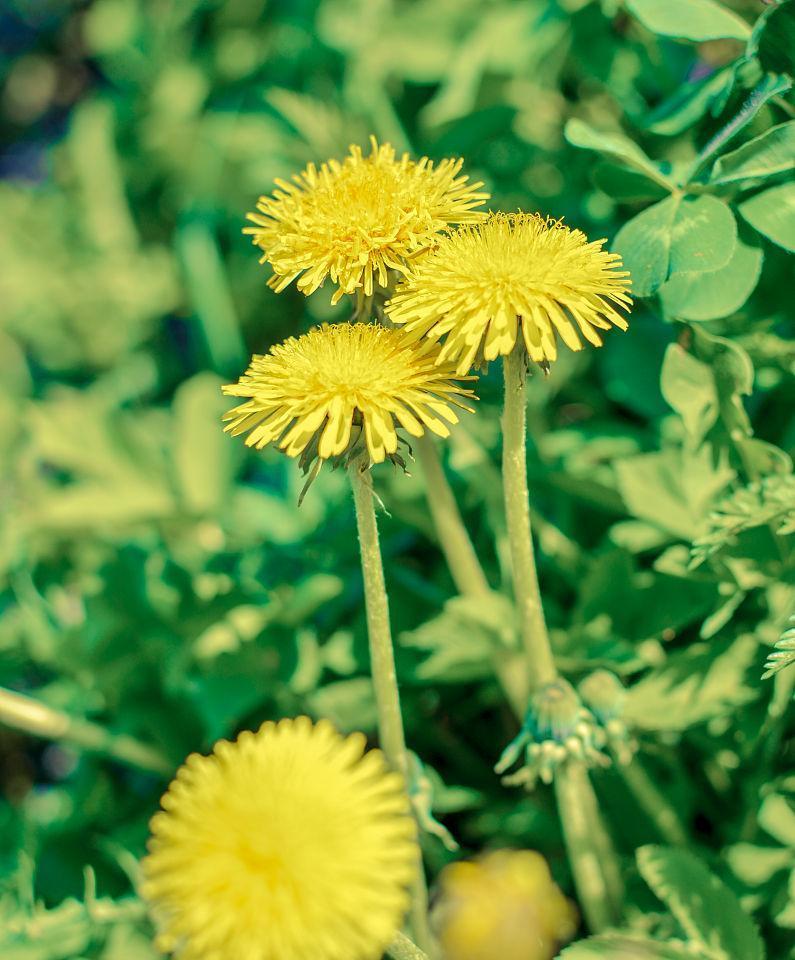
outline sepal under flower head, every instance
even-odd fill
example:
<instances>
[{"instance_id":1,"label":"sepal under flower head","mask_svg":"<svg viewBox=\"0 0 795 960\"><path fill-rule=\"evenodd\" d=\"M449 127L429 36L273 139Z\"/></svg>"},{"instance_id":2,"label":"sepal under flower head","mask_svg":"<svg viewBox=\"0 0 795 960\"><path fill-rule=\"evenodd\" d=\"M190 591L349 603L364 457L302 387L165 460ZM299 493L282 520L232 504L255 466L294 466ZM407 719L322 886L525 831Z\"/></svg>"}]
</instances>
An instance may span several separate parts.
<instances>
[{"instance_id":1,"label":"sepal under flower head","mask_svg":"<svg viewBox=\"0 0 795 960\"><path fill-rule=\"evenodd\" d=\"M162 799L162 810L152 819L148 856L143 860L141 889L159 932L159 946L187 960L377 960L401 924L408 902L407 888L416 872L418 853L415 827L401 776L389 771L381 751L365 752L366 741L361 733L342 738L326 720L313 724L307 717L264 724L257 733L245 732L233 743L219 742L209 757L190 756Z\"/></svg>"},{"instance_id":2,"label":"sepal under flower head","mask_svg":"<svg viewBox=\"0 0 795 960\"><path fill-rule=\"evenodd\" d=\"M630 762L638 747L637 743L624 722L623 713L626 696L626 690L617 676L608 670L598 669L578 683L578 691L584 705L590 710L601 731L601 745L606 746L619 764L624 765Z\"/></svg>"},{"instance_id":3,"label":"sepal under flower head","mask_svg":"<svg viewBox=\"0 0 795 960\"><path fill-rule=\"evenodd\" d=\"M444 868L439 881L440 891L433 917L446 960L551 960L558 946L573 937L577 924L577 912L554 882L544 858L538 852L526 850L500 850L488 853L476 860L456 862Z\"/></svg>"},{"instance_id":4,"label":"sepal under flower head","mask_svg":"<svg viewBox=\"0 0 795 960\"><path fill-rule=\"evenodd\" d=\"M226 430L234 436L246 434L245 443L258 449L273 443L290 456L299 458L305 473L320 461L347 462L362 453L374 464L388 458L402 464L398 451L399 429L416 438L428 430L443 438L449 435L449 426L459 422L454 407L472 411L467 401L475 395L462 381L474 379L458 377L450 364L438 363L438 348L429 343L413 343L399 330L372 324L342 324L320 326L297 339L292 337L263 356L255 356L239 383L223 387L225 394L242 398L246 401L225 414Z\"/></svg>"},{"instance_id":5,"label":"sepal under flower head","mask_svg":"<svg viewBox=\"0 0 795 960\"><path fill-rule=\"evenodd\" d=\"M597 347L603 343L598 330L627 329L627 321L616 308L630 308L630 280L619 256L603 250L604 240L589 242L582 232L540 215L521 213L492 215L483 223L463 227L439 240L434 249L414 263L386 307L390 320L415 336L443 342L439 360L453 362L463 374L478 362L493 360L512 351L519 340L523 341L530 359L544 366L557 358L557 336L572 350L581 350L584 340Z\"/></svg>"},{"instance_id":6,"label":"sepal under flower head","mask_svg":"<svg viewBox=\"0 0 795 960\"><path fill-rule=\"evenodd\" d=\"M590 711L586 709L573 687L563 677L543 686L533 694L521 731L505 749L495 767L497 773L501 775L521 759L523 764L517 772L504 778L505 783L511 785L524 785L531 790L539 778L545 783L552 782L556 768L573 758L594 766L608 766L610 761L599 749L604 740Z\"/></svg>"},{"instance_id":7,"label":"sepal under flower head","mask_svg":"<svg viewBox=\"0 0 795 960\"><path fill-rule=\"evenodd\" d=\"M258 212L247 215L253 225L244 231L263 252L261 262L269 262L275 272L268 284L279 293L295 280L302 293L310 295L329 278L338 286L331 302L360 290L369 297L377 286L387 287L390 270L402 275L410 259L430 246L440 232L452 225L475 222L486 215L476 210L490 196L461 174L462 160L446 159L435 165L426 157L414 162L406 153L397 159L393 146L371 139L371 154L365 158L359 146L351 146L349 155L341 162L332 159L318 167L312 164L289 182L277 179L274 195L259 198Z\"/></svg>"}]
</instances>

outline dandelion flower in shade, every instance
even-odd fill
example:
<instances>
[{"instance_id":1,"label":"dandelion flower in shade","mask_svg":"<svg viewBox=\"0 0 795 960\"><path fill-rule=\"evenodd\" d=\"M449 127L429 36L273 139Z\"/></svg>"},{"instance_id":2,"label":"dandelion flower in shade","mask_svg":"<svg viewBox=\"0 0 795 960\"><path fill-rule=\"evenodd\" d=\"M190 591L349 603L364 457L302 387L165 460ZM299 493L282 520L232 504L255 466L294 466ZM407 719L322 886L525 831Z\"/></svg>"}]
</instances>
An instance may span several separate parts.
<instances>
[{"instance_id":1,"label":"dandelion flower in shade","mask_svg":"<svg viewBox=\"0 0 795 960\"><path fill-rule=\"evenodd\" d=\"M247 215L253 226L244 229L263 252L261 262L269 262L275 272L268 284L279 293L295 280L300 291L309 296L329 277L338 287L331 302L361 289L368 296L374 292L374 285L387 286L389 270L405 272L407 260L433 243L440 232L452 225L472 222L486 215L475 210L489 195L480 191L481 183L472 183L461 173L462 159L446 159L435 165L425 157L415 162L405 153L398 159L392 146L371 140L371 153L366 158L358 146L351 146L349 155L343 161L329 160L318 168L312 163L290 183L277 179L274 195L259 198L258 212Z\"/></svg>"},{"instance_id":2,"label":"dandelion flower in shade","mask_svg":"<svg viewBox=\"0 0 795 960\"><path fill-rule=\"evenodd\" d=\"M159 932L158 946L188 960L378 960L401 924L408 902L407 888L417 870L418 852L415 828L401 776L389 771L381 751L365 752L365 737L358 733L343 739L326 720L314 724L306 717L264 724L257 733L245 732L234 742L219 741L209 757L190 755L161 801L163 809L152 818L149 852L143 863L142 892Z\"/></svg>"},{"instance_id":3,"label":"dandelion flower in shade","mask_svg":"<svg viewBox=\"0 0 795 960\"><path fill-rule=\"evenodd\" d=\"M372 462L380 462L398 450L397 428L403 427L411 436L420 437L426 429L442 437L449 436L449 425L459 421L453 407L470 410L464 399L474 396L457 377L452 364L438 363L438 347L428 342L411 342L402 331L373 324L345 323L319 326L297 339L292 337L263 356L256 356L238 384L223 387L226 394L247 399L225 415L227 433L238 435L246 433L246 444L259 448L273 442L289 456L325 460L366 447Z\"/></svg>"},{"instance_id":4,"label":"dandelion flower in shade","mask_svg":"<svg viewBox=\"0 0 795 960\"><path fill-rule=\"evenodd\" d=\"M582 232L536 214L493 214L483 224L463 227L439 241L435 249L414 264L386 307L390 319L414 335L444 341L439 359L456 363L459 372L466 372L478 360L493 360L510 352L521 337L531 359L542 364L557 359L557 335L571 350L580 350L585 340L597 347L603 343L598 332L616 326L625 330L628 322L615 308L630 308L629 272L621 270L621 257L603 250L604 240L589 242Z\"/></svg>"},{"instance_id":5,"label":"dandelion flower in shade","mask_svg":"<svg viewBox=\"0 0 795 960\"><path fill-rule=\"evenodd\" d=\"M440 895L434 915L445 960L551 960L560 944L572 938L577 926L577 913L554 882L544 858L538 852L502 850L490 853L477 860L457 862L445 868L440 876Z\"/></svg>"}]
</instances>

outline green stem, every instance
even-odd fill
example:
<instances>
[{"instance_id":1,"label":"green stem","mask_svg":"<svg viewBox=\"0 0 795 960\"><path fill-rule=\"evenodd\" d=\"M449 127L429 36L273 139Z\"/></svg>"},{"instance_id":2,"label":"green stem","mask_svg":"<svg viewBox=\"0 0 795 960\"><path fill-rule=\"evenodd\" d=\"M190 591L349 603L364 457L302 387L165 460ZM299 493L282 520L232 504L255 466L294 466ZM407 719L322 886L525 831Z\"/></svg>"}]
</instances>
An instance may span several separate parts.
<instances>
[{"instance_id":1,"label":"green stem","mask_svg":"<svg viewBox=\"0 0 795 960\"><path fill-rule=\"evenodd\" d=\"M533 548L526 461L526 381L527 371L524 353L517 347L504 358L505 398L503 416L503 450L502 465L506 516L511 556L514 594L519 613L521 636L530 668L532 686L536 688L555 680L557 674L545 622Z\"/></svg>"},{"instance_id":2,"label":"green stem","mask_svg":"<svg viewBox=\"0 0 795 960\"><path fill-rule=\"evenodd\" d=\"M689 840L686 831L676 811L656 785L638 759L634 757L628 764L618 766L618 771L638 803L654 823L660 835L666 842L675 846L688 846Z\"/></svg>"},{"instance_id":3,"label":"green stem","mask_svg":"<svg viewBox=\"0 0 795 960\"><path fill-rule=\"evenodd\" d=\"M105 755L120 762L153 773L170 777L175 768L168 760L154 749L126 735L117 735L92 722L72 717L32 698L0 687L0 724L39 738L65 742L82 749Z\"/></svg>"},{"instance_id":4,"label":"green stem","mask_svg":"<svg viewBox=\"0 0 795 960\"><path fill-rule=\"evenodd\" d=\"M402 774L407 785L409 780L409 765L401 713L387 598L369 466L366 460L357 457L348 470L353 493L360 549L372 675L377 709L380 744L391 767ZM428 954L433 949L428 919L428 895L422 864L418 861L416 878L412 888L411 926L415 939Z\"/></svg>"},{"instance_id":5,"label":"green stem","mask_svg":"<svg viewBox=\"0 0 795 960\"><path fill-rule=\"evenodd\" d=\"M503 416L503 481L507 525L511 555L514 594L520 618L520 630L534 690L553 681L558 677L545 622L533 547L526 462L526 392L527 360L523 349L518 345L504 360L505 398ZM592 931L597 932L615 924L619 919L623 894L619 865L610 837L606 830L586 766L580 761L573 759L557 768L555 779L557 804L576 885L586 919Z\"/></svg>"},{"instance_id":6,"label":"green stem","mask_svg":"<svg viewBox=\"0 0 795 960\"><path fill-rule=\"evenodd\" d=\"M491 594L491 589L470 538L442 465L436 445L427 433L417 441L417 455L426 480L426 494L439 543L457 591L462 596L484 598ZM529 690L527 662L523 655L508 649L495 652L494 671L512 707L522 717L526 708Z\"/></svg>"},{"instance_id":7,"label":"green stem","mask_svg":"<svg viewBox=\"0 0 795 960\"><path fill-rule=\"evenodd\" d=\"M463 596L484 596L490 593L489 585L465 526L453 493L444 471L435 443L429 435L425 433L416 443L417 454L426 482L426 489L428 502L441 548L457 591Z\"/></svg>"},{"instance_id":8,"label":"green stem","mask_svg":"<svg viewBox=\"0 0 795 960\"><path fill-rule=\"evenodd\" d=\"M429 960L428 955L402 933L398 933L395 938L387 949L387 954L394 960Z\"/></svg>"},{"instance_id":9,"label":"green stem","mask_svg":"<svg viewBox=\"0 0 795 960\"><path fill-rule=\"evenodd\" d=\"M568 855L586 922L592 932L599 932L617 924L620 918L623 895L623 885L610 838L604 827L597 801L585 765L577 761L570 761L556 769L554 781L556 797Z\"/></svg>"}]
</instances>

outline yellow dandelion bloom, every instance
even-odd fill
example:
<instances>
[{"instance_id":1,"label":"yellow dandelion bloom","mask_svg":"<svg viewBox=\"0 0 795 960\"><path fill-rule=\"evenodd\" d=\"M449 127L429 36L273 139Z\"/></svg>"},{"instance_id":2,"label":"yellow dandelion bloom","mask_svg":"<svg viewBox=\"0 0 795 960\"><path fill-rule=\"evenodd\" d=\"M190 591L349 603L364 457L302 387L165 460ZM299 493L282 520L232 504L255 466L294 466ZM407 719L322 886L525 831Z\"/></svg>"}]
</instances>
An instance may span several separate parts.
<instances>
[{"instance_id":1,"label":"yellow dandelion bloom","mask_svg":"<svg viewBox=\"0 0 795 960\"><path fill-rule=\"evenodd\" d=\"M444 438L450 434L448 425L459 422L453 406L471 410L463 400L474 395L459 382L451 364L438 364L438 349L434 344L412 342L400 331L375 324L324 325L272 348L269 354L255 357L238 384L223 387L225 394L247 399L226 414L226 431L234 435L247 433L246 444L258 448L274 442L289 456L328 459L365 446L372 462L380 462L398 449L397 429L402 426L411 436L420 437L426 429Z\"/></svg>"},{"instance_id":2,"label":"yellow dandelion bloom","mask_svg":"<svg viewBox=\"0 0 795 960\"><path fill-rule=\"evenodd\" d=\"M279 293L297 278L297 287L307 296L320 287L328 276L338 287L331 302L360 289L369 297L376 283L385 288L389 270L405 272L407 260L433 243L439 233L451 225L472 222L486 215L475 211L489 196L479 190L483 183L470 183L467 176L461 175L462 159L446 159L435 165L425 157L415 162L405 153L398 159L392 146L371 140L371 155L364 157L360 147L351 145L349 155L341 162L330 160L318 168L312 163L290 183L279 179L274 195L259 198L258 212L247 215L253 225L244 231L263 252L261 262L271 263L274 273L268 284Z\"/></svg>"},{"instance_id":3,"label":"yellow dandelion bloom","mask_svg":"<svg viewBox=\"0 0 795 960\"><path fill-rule=\"evenodd\" d=\"M358 733L343 739L326 720L315 724L305 717L264 724L257 733L245 732L234 742L219 741L210 756L190 755L161 801L163 809L153 817L141 888L159 932L158 946L188 960L377 960L400 926L408 904L407 888L417 868L418 849L415 828L401 777L388 770L381 751L365 752L365 737Z\"/></svg>"},{"instance_id":4,"label":"yellow dandelion bloom","mask_svg":"<svg viewBox=\"0 0 795 960\"><path fill-rule=\"evenodd\" d=\"M577 927L577 913L554 882L544 858L534 851L501 850L487 854L478 860L457 862L445 868L440 876L440 896L435 913L444 960L551 960L559 945L572 937Z\"/></svg>"},{"instance_id":5,"label":"yellow dandelion bloom","mask_svg":"<svg viewBox=\"0 0 795 960\"><path fill-rule=\"evenodd\" d=\"M414 334L436 341L445 338L439 359L456 363L459 372L466 372L479 359L492 360L511 351L521 334L531 360L543 363L557 359L556 334L572 351L582 349L582 337L596 347L603 343L596 329L627 328L627 321L614 307L630 308L630 280L619 256L602 250L604 240L589 242L582 232L536 214L492 214L484 224L462 228L440 240L437 246L414 265L386 306L390 320Z\"/></svg>"}]
</instances>

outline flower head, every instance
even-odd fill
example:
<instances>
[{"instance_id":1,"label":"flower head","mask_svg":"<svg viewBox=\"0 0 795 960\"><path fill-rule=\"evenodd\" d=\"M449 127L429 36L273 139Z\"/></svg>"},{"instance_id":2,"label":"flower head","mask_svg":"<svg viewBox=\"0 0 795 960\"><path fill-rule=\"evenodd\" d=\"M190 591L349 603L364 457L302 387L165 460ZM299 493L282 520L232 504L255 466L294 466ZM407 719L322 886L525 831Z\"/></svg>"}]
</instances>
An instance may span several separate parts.
<instances>
[{"instance_id":1,"label":"flower head","mask_svg":"<svg viewBox=\"0 0 795 960\"><path fill-rule=\"evenodd\" d=\"M457 862L445 868L440 877L440 895L435 914L445 960L551 960L559 944L571 938L577 927L576 911L554 882L544 858L538 852L501 850L489 853L477 860Z\"/></svg>"},{"instance_id":2,"label":"flower head","mask_svg":"<svg viewBox=\"0 0 795 960\"><path fill-rule=\"evenodd\" d=\"M220 741L209 757L190 756L162 799L162 811L153 816L148 856L144 859L142 891L160 933L160 946L190 960L376 960L399 927L408 902L407 887L416 869L418 851L414 824L401 777L389 771L380 750L364 753L365 737L358 733L343 739L326 720L313 725L307 717L264 724L257 733L245 732L233 743Z\"/></svg>"},{"instance_id":3,"label":"flower head","mask_svg":"<svg viewBox=\"0 0 795 960\"><path fill-rule=\"evenodd\" d=\"M629 308L629 272L620 270L621 257L601 250L604 240L589 242L583 233L536 214L492 214L485 223L463 227L439 241L435 248L413 265L386 307L391 320L416 336L436 341L446 337L439 358L456 363L458 371L466 373L477 360L492 360L511 351L521 335L531 359L542 364L557 358L557 334L571 350L581 350L583 338L597 347L603 343L596 329L627 328L627 322L615 307Z\"/></svg>"},{"instance_id":4,"label":"flower head","mask_svg":"<svg viewBox=\"0 0 795 960\"><path fill-rule=\"evenodd\" d=\"M426 157L414 162L405 153L397 160L393 146L371 140L371 155L364 157L360 147L351 145L349 154L341 163L331 159L318 168L312 163L290 183L278 179L273 196L262 196L258 202L258 212L247 215L254 225L244 230L263 252L261 262L269 262L275 274L268 282L279 293L297 278L297 286L307 296L320 287L328 276L338 287L331 302L360 289L370 296L376 283L385 288L389 269L404 273L407 260L433 243L439 233L453 224L470 223L486 215L475 211L489 196L479 190L481 183L468 183L468 177L460 175L463 160L445 159L435 166Z\"/></svg>"},{"instance_id":5,"label":"flower head","mask_svg":"<svg viewBox=\"0 0 795 960\"><path fill-rule=\"evenodd\" d=\"M292 337L263 356L256 356L238 384L223 387L226 394L247 399L226 414L226 430L236 436L247 432L246 444L260 448L273 441L289 456L324 460L366 448L373 463L395 454L398 444L397 427L402 427L415 438L428 429L444 438L458 419L453 406L469 409L464 400L473 393L456 380L452 364L438 364L438 348L432 344L411 342L400 330L377 325L341 323L321 326L296 339Z\"/></svg>"}]
</instances>

